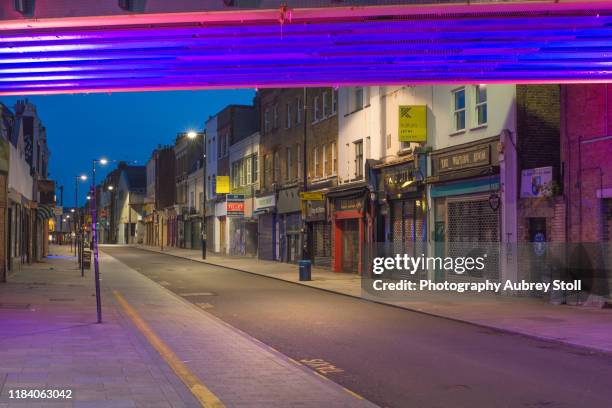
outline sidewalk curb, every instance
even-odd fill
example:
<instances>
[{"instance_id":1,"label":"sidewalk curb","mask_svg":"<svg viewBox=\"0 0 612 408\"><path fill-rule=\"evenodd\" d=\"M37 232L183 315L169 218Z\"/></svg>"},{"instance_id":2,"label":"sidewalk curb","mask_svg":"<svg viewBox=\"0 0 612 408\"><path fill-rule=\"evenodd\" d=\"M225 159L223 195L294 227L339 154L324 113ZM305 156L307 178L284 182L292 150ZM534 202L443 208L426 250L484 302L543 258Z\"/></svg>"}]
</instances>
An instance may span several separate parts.
<instances>
[{"instance_id":1,"label":"sidewalk curb","mask_svg":"<svg viewBox=\"0 0 612 408\"><path fill-rule=\"evenodd\" d=\"M131 247L145 251L166 255L190 261L233 270L275 280L310 288L365 301L381 305L409 311L432 317L440 318L446 320L469 325L512 335L521 336L530 339L542 341L585 351L591 354L612 356L612 351L604 350L595 347L578 344L554 338L539 336L535 334L525 333L505 328L498 327L481 323L421 310L405 306L403 306L341 292L331 289L312 286L299 282L286 280L281 278L229 266L223 266L203 260L188 258L180 255L174 254L143 246L134 245L130 245Z\"/></svg>"}]
</instances>

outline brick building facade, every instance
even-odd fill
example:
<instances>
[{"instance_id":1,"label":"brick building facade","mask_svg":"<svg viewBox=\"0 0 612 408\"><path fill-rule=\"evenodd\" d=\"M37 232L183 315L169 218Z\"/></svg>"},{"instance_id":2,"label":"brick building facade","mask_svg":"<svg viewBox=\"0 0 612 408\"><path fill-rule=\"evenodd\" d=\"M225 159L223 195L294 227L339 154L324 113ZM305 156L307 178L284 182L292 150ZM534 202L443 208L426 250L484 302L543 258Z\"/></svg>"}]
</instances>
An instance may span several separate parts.
<instances>
[{"instance_id":1,"label":"brick building facade","mask_svg":"<svg viewBox=\"0 0 612 408\"><path fill-rule=\"evenodd\" d=\"M261 136L260 143L260 158L261 188L258 197L275 197L276 214L262 214L262 227L273 226L273 233L269 236L261 236L264 246L271 247L262 253L264 258L295 262L302 256L303 245L301 233L302 225L301 206L299 192L304 190L304 179L306 175L307 189L323 192L336 185L337 163L337 139L338 131L337 108L337 91L331 88L318 88L296 89L267 89L259 92ZM321 265L329 264L329 251L330 241L324 200L316 203L310 202L308 208L310 212L306 249L308 257L313 257Z\"/></svg>"}]
</instances>

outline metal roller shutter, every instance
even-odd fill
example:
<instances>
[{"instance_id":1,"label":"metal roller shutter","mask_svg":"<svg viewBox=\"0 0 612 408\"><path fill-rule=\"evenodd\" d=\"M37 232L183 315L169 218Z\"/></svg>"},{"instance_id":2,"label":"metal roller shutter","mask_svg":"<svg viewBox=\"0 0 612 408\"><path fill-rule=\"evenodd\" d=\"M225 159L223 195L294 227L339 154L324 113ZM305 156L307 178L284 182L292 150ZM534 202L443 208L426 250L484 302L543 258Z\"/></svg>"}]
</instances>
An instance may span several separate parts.
<instances>
[{"instance_id":1,"label":"metal roller shutter","mask_svg":"<svg viewBox=\"0 0 612 408\"><path fill-rule=\"evenodd\" d=\"M331 224L324 221L320 221L313 223L313 237L314 265L320 266L331 267Z\"/></svg>"},{"instance_id":2,"label":"metal roller shutter","mask_svg":"<svg viewBox=\"0 0 612 408\"><path fill-rule=\"evenodd\" d=\"M461 200L448 200L447 207L448 226L447 231L447 256L456 258L469 256L474 257L482 256L486 253L485 269L481 271L474 271L460 275L451 273L447 276L460 280L467 279L484 279L499 280L499 272L500 210L496 211L491 208L487 197L479 197L475 198L465 198Z\"/></svg>"}]
</instances>

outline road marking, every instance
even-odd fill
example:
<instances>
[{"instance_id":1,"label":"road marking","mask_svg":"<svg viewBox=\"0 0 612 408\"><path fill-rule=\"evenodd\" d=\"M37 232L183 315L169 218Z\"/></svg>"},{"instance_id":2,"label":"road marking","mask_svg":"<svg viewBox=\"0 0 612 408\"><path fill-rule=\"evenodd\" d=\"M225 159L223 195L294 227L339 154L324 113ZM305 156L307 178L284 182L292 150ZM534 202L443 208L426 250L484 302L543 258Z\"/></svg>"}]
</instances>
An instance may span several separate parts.
<instances>
[{"instance_id":1,"label":"road marking","mask_svg":"<svg viewBox=\"0 0 612 408\"><path fill-rule=\"evenodd\" d=\"M333 373L340 373L345 371L339 368L328 362L322 359L301 359L300 362L314 369L320 373L324 374Z\"/></svg>"},{"instance_id":2,"label":"road marking","mask_svg":"<svg viewBox=\"0 0 612 408\"><path fill-rule=\"evenodd\" d=\"M162 357L175 373L198 400L202 407L211 408L225 408L225 406L211 390L204 385L200 380L178 357L169 346L164 343L150 327L140 316L137 312L125 299L117 290L112 290L117 301L124 311L134 324Z\"/></svg>"},{"instance_id":3,"label":"road marking","mask_svg":"<svg viewBox=\"0 0 612 408\"><path fill-rule=\"evenodd\" d=\"M169 286L170 284L169 282L165 281L159 281L158 283L163 286Z\"/></svg>"},{"instance_id":4,"label":"road marking","mask_svg":"<svg viewBox=\"0 0 612 408\"><path fill-rule=\"evenodd\" d=\"M208 303L195 303L196 305L202 309L210 309L215 307L212 304Z\"/></svg>"},{"instance_id":5,"label":"road marking","mask_svg":"<svg viewBox=\"0 0 612 408\"><path fill-rule=\"evenodd\" d=\"M296 360L289 359L297 364L301 363L316 370L315 373L319 377L329 381L333 381L331 379L323 374L334 373L340 373L345 371L339 368L328 362L322 359L303 359L298 363ZM357 399L364 400L362 396L356 393L345 387L341 386L342 389L349 394Z\"/></svg>"},{"instance_id":6,"label":"road marking","mask_svg":"<svg viewBox=\"0 0 612 408\"><path fill-rule=\"evenodd\" d=\"M345 387L342 387L345 391L354 397L361 400L364 400L364 398L360 395L356 393Z\"/></svg>"},{"instance_id":7,"label":"road marking","mask_svg":"<svg viewBox=\"0 0 612 408\"><path fill-rule=\"evenodd\" d=\"M212 292L195 292L191 293L179 293L179 295L183 297L200 296L215 296L216 294Z\"/></svg>"}]
</instances>

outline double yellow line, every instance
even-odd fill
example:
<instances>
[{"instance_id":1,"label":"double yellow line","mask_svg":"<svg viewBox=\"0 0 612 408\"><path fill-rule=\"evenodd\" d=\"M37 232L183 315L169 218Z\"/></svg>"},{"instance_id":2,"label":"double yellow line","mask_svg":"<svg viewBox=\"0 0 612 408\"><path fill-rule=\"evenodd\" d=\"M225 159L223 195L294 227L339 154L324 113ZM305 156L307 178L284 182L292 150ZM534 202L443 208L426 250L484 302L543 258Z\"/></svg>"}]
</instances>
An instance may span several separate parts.
<instances>
[{"instance_id":1,"label":"double yellow line","mask_svg":"<svg viewBox=\"0 0 612 408\"><path fill-rule=\"evenodd\" d=\"M113 290L113 294L125 313L132 321L153 347L162 357L175 373L188 388L204 408L225 408L225 406L213 392L201 382L199 378L186 366L170 348L170 347L161 340L144 320L140 316L137 312L125 299L118 291Z\"/></svg>"}]
</instances>

